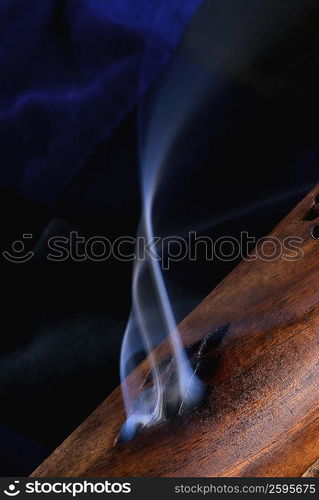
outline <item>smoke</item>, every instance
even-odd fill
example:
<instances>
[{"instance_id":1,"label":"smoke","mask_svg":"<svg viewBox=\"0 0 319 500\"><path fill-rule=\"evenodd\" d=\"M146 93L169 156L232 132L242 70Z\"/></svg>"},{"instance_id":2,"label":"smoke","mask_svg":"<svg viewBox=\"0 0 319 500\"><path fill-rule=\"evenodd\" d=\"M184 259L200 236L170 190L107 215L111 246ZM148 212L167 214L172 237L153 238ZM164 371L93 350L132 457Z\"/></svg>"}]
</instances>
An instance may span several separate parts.
<instances>
[{"instance_id":1,"label":"smoke","mask_svg":"<svg viewBox=\"0 0 319 500\"><path fill-rule=\"evenodd\" d=\"M153 254L137 260L134 267L132 290L132 310L123 340L120 365L123 396L127 415L127 419L122 429L122 438L126 440L132 438L140 428L152 426L168 418L167 402L169 393L170 409L173 405L177 408L183 403L188 408L196 406L200 403L204 390L201 382L194 374L182 343L164 275L160 263L160 250L154 245ZM163 197L165 201L168 180L178 169L176 163L176 146L185 131L185 126L191 122L211 91L211 79L196 66L181 58L177 58L166 73L165 80L161 82L158 91L143 103L140 110L139 128L140 138L140 164L142 211L138 235L150 242L167 231L170 224L166 214L162 218L161 207ZM148 358L152 375L152 383L136 397L137 388L132 388L132 382L128 383L126 379L138 364L141 350ZM174 361L174 375L169 386L163 382L154 350L163 339L168 339Z\"/></svg>"},{"instance_id":2,"label":"smoke","mask_svg":"<svg viewBox=\"0 0 319 500\"><path fill-rule=\"evenodd\" d=\"M248 69L255 64L267 48L279 45L289 31L295 29L296 20L303 4L300 0L295 0L280 7L273 0L270 6L262 7L252 2L238 5L235 10L230 2L222 3L206 2L195 18L189 34L185 39L183 51L199 62L197 64L177 54L159 84L140 105L139 121L140 163L142 212L138 235L151 242L155 236L165 237L165 234L177 234L176 221L171 220L168 205L178 203L178 192L175 198L172 184L179 187L179 180L186 175L182 165L193 163L196 170L196 150L205 140L205 112L215 114L213 134L218 143L219 106L230 86L223 78L231 76L242 82L247 80L249 86L255 86L255 75ZM183 348L174 312L175 304L171 301L166 278L160 267L160 250L155 245L152 256L147 255L145 259L137 259L134 268L132 291L132 310L123 341L120 364L122 388L127 417L121 432L123 439L131 439L140 428L150 427L168 418L167 403L169 391L170 406L177 407L183 402L189 407L198 405L203 395L203 386L194 374ZM168 339L174 361L174 386L168 387L161 374L155 348L163 339ZM148 357L152 375L151 383L141 389L139 380L134 383L134 370L141 360L141 354ZM185 228L205 227L208 223L203 214L197 214L190 220L186 210L184 223L177 229L185 232ZM249 213L252 207L247 206L243 213ZM174 232L170 231L170 226L174 226ZM216 219L213 223L217 224L221 221ZM194 133L197 140L193 140Z\"/></svg>"}]
</instances>

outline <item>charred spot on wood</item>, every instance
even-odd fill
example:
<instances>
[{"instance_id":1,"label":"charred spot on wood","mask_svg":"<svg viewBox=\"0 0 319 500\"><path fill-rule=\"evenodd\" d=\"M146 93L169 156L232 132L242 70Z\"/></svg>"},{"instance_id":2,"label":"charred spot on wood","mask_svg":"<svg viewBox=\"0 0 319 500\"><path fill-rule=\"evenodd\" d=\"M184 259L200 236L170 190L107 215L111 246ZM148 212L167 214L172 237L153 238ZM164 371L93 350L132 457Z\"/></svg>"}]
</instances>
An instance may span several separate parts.
<instances>
[{"instance_id":1,"label":"charred spot on wood","mask_svg":"<svg viewBox=\"0 0 319 500\"><path fill-rule=\"evenodd\" d=\"M229 328L229 324L227 324L209 331L202 339L188 346L184 347L184 351L189 361L194 372L199 370L199 373L206 373L206 369L204 370L204 366L209 366L209 363L204 363L203 358L210 358L212 370L216 369L218 356L218 349L226 335ZM158 363L157 368L161 377L164 381L165 385L167 385L172 375L176 370L176 362L175 355L171 357L167 358ZM143 382L142 387L150 385L153 380L153 375L152 370L150 370ZM201 363L197 364L200 359Z\"/></svg>"},{"instance_id":2,"label":"charred spot on wood","mask_svg":"<svg viewBox=\"0 0 319 500\"><path fill-rule=\"evenodd\" d=\"M199 407L204 403L208 390L207 382L208 382L218 367L220 352L220 347L228 331L230 324L227 324L209 331L203 338L189 346L184 347L185 354L191 365L193 371L187 383L186 392L182 400L179 390L177 363L176 355L174 355L161 361L157 366L158 373L163 387L163 407L164 419L168 419L175 418L184 414L190 412ZM146 390L152 386L153 382L153 373L151 369L145 379L142 385L142 390ZM127 441L125 422L116 441L119 444ZM141 425L134 428L134 436L141 433L146 426ZM191 384L197 384L195 391ZM137 401L142 397L143 391L137 399ZM197 381L200 380L203 384Z\"/></svg>"},{"instance_id":3,"label":"charred spot on wood","mask_svg":"<svg viewBox=\"0 0 319 500\"><path fill-rule=\"evenodd\" d=\"M314 201L312 207L310 208L302 219L302 220L306 221L310 221L314 220L319 217L319 193L315 196Z\"/></svg>"},{"instance_id":4,"label":"charred spot on wood","mask_svg":"<svg viewBox=\"0 0 319 500\"><path fill-rule=\"evenodd\" d=\"M319 225L316 225L315 227L314 225L311 231L311 236L315 239L319 240Z\"/></svg>"},{"instance_id":5,"label":"charred spot on wood","mask_svg":"<svg viewBox=\"0 0 319 500\"><path fill-rule=\"evenodd\" d=\"M188 413L200 407L204 402L206 398L208 392L208 388L206 384L201 387L202 391L200 397L196 400L192 399L188 400L183 400L180 404L179 410L178 411L178 415L181 416L186 413ZM193 376L193 378L195 374L194 372ZM190 382L190 384L192 380L191 378Z\"/></svg>"},{"instance_id":6,"label":"charred spot on wood","mask_svg":"<svg viewBox=\"0 0 319 500\"><path fill-rule=\"evenodd\" d=\"M190 386L193 380L197 377L205 384L200 398L196 401L191 399L187 401L181 401L178 413L178 415L182 415L200 406L204 401L208 392L208 388L205 383L209 380L218 367L219 357L219 349L229 329L230 324L227 324L209 331L201 340L185 348L186 353L193 369L193 374L188 384ZM176 404L169 406L170 411L166 414L168 418L175 415L176 408ZM174 365L174 360L172 360L172 368ZM191 389L189 392L192 393Z\"/></svg>"},{"instance_id":7,"label":"charred spot on wood","mask_svg":"<svg viewBox=\"0 0 319 500\"><path fill-rule=\"evenodd\" d=\"M192 358L198 351L202 342L202 340L200 340L196 342L195 343L190 345L191 346L187 346L184 348L187 355L189 359L193 359Z\"/></svg>"},{"instance_id":8,"label":"charred spot on wood","mask_svg":"<svg viewBox=\"0 0 319 500\"><path fill-rule=\"evenodd\" d=\"M195 372L198 377L204 382L208 380L213 373L217 369L218 365L218 356L210 358L206 358L199 360L196 366L196 370Z\"/></svg>"},{"instance_id":9,"label":"charred spot on wood","mask_svg":"<svg viewBox=\"0 0 319 500\"><path fill-rule=\"evenodd\" d=\"M168 419L172 418L172 417L178 413L181 402L178 393L176 386L164 392L164 407L165 417Z\"/></svg>"},{"instance_id":10,"label":"charred spot on wood","mask_svg":"<svg viewBox=\"0 0 319 500\"><path fill-rule=\"evenodd\" d=\"M159 372L162 377L165 372L165 371L169 370L172 360L171 356L170 358L166 358L157 364L157 368ZM142 388L151 384L153 380L153 374L152 370L150 370L143 381L141 388L142 386Z\"/></svg>"},{"instance_id":11,"label":"charred spot on wood","mask_svg":"<svg viewBox=\"0 0 319 500\"><path fill-rule=\"evenodd\" d=\"M209 332L204 338L201 342L197 355L198 358L209 357L211 354L214 358L214 351L219 347L225 336L229 328L229 324L220 327L215 329Z\"/></svg>"},{"instance_id":12,"label":"charred spot on wood","mask_svg":"<svg viewBox=\"0 0 319 500\"><path fill-rule=\"evenodd\" d=\"M216 369L218 364L219 352L219 348L227 333L229 328L229 324L227 324L209 331L202 339L188 346L184 347L184 351L190 363L194 373L203 381L207 381ZM161 378L166 389L167 388L176 385L176 378L177 366L175 356L162 360L157 367ZM153 374L151 370L150 371L143 382L142 387L149 386L153 381ZM171 407L168 402L169 409Z\"/></svg>"}]
</instances>

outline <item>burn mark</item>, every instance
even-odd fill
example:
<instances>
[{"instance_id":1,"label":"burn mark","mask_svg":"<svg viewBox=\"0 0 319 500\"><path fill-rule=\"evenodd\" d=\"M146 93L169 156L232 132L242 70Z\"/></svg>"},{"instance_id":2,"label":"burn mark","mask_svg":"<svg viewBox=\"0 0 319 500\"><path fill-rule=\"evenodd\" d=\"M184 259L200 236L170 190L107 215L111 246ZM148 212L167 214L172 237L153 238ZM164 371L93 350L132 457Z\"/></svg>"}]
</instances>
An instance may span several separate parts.
<instances>
[{"instance_id":1,"label":"burn mark","mask_svg":"<svg viewBox=\"0 0 319 500\"><path fill-rule=\"evenodd\" d=\"M208 388L206 384L201 385L199 397L195 398L191 398L187 400L182 400L179 405L178 414L180 416L184 414L192 411L201 406L205 401L208 390ZM189 389L188 393L192 394L191 385L194 383L198 383L197 374L196 369L193 374L188 383Z\"/></svg>"},{"instance_id":2,"label":"burn mark","mask_svg":"<svg viewBox=\"0 0 319 500\"><path fill-rule=\"evenodd\" d=\"M315 225L317 226L313 226L311 230L311 236L315 239L319 240L319 225Z\"/></svg>"},{"instance_id":3,"label":"burn mark","mask_svg":"<svg viewBox=\"0 0 319 500\"><path fill-rule=\"evenodd\" d=\"M229 329L229 324L228 324L221 327L213 329L207 333L200 342L196 344L196 348L190 361L196 375L204 382L207 382L211 377L218 367L221 345Z\"/></svg>"},{"instance_id":4,"label":"burn mark","mask_svg":"<svg viewBox=\"0 0 319 500\"><path fill-rule=\"evenodd\" d=\"M193 372L187 384L187 391L190 395L196 393L193 389L192 384L197 384L199 378L202 382L198 397L181 400L178 389L177 372L177 364L176 357L172 356L161 361L158 365L159 373L162 381L164 398L163 407L165 419L175 418L193 410L201 405L204 401L206 397L208 389L207 383L211 378L218 368L221 346L226 335L229 329L230 323L209 331L202 339L184 348L184 351L191 365ZM152 385L153 378L151 370L146 377L142 385L142 390L145 390ZM123 437L122 429L116 442L118 443L128 440ZM141 426L135 430L135 435L141 432L145 428Z\"/></svg>"},{"instance_id":5,"label":"burn mark","mask_svg":"<svg viewBox=\"0 0 319 500\"><path fill-rule=\"evenodd\" d=\"M311 207L306 213L305 216L301 219L304 221L312 221L319 217L319 192L315 197L313 203Z\"/></svg>"},{"instance_id":6,"label":"burn mark","mask_svg":"<svg viewBox=\"0 0 319 500\"><path fill-rule=\"evenodd\" d=\"M187 356L193 369L193 373L188 383L190 395L192 393L191 386L195 381L197 376L205 385L201 396L199 400L180 401L176 392L177 383L176 378L176 361L175 357L171 358L164 383L165 405L166 419L173 418L176 414L182 415L194 409L202 404L205 399L208 389L206 384L218 367L220 351L220 347L229 329L229 324L209 331L202 339L184 348ZM166 359L163 365L167 366L168 362Z\"/></svg>"},{"instance_id":7,"label":"burn mark","mask_svg":"<svg viewBox=\"0 0 319 500\"><path fill-rule=\"evenodd\" d=\"M198 350L197 357L200 358L211 356L213 351L214 351L219 347L225 336L229 328L229 323L227 325L217 328L209 332L204 338L201 342ZM214 352L213 355L214 357Z\"/></svg>"},{"instance_id":8,"label":"burn mark","mask_svg":"<svg viewBox=\"0 0 319 500\"><path fill-rule=\"evenodd\" d=\"M187 355L190 360L198 351L203 341L201 339L193 344L184 348Z\"/></svg>"},{"instance_id":9,"label":"burn mark","mask_svg":"<svg viewBox=\"0 0 319 500\"><path fill-rule=\"evenodd\" d=\"M227 324L209 331L202 339L184 348L185 353L195 373L204 381L208 379L217 368L219 355L219 348L229 329L229 324ZM158 365L158 369L164 385L174 384L173 376L176 372L176 361L175 356L164 359ZM143 382L142 387L145 387L151 384L153 378L152 371L150 370Z\"/></svg>"},{"instance_id":10,"label":"burn mark","mask_svg":"<svg viewBox=\"0 0 319 500\"><path fill-rule=\"evenodd\" d=\"M216 355L215 357L203 359L198 362L197 364L195 373L201 380L205 381L209 379L209 378L212 374L217 369L218 363L218 358Z\"/></svg>"},{"instance_id":11,"label":"burn mark","mask_svg":"<svg viewBox=\"0 0 319 500\"><path fill-rule=\"evenodd\" d=\"M157 363L157 368L162 378L169 369L172 362L172 358L167 358ZM147 375L142 384L142 388L151 384L153 380L153 375L152 370L150 370Z\"/></svg>"}]
</instances>

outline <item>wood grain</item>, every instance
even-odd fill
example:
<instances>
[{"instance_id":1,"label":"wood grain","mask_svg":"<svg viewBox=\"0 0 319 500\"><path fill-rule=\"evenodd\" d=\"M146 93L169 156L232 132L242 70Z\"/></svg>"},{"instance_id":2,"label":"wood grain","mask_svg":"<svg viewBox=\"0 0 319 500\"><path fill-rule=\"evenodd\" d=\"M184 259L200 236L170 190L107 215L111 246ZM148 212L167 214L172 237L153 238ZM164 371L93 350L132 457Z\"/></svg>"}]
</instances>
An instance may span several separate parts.
<instances>
[{"instance_id":1,"label":"wood grain","mask_svg":"<svg viewBox=\"0 0 319 500\"><path fill-rule=\"evenodd\" d=\"M255 250L249 261L244 261L181 323L180 329L185 345L189 345L200 339L213 329L229 323L229 328L219 347L218 366L209 379L209 393L204 405L191 413L173 419L161 425L143 432L129 443L114 444L125 418L120 388L116 389L78 429L34 472L33 476L95 476L144 476L301 476L319 458L319 241L311 237L311 229L319 221L315 212L312 221L307 215L318 200L318 185L270 234L284 243L287 237L296 236L302 239L303 257L296 261L281 257L274 260L261 260ZM149 367L146 361L139 366L135 375L142 381L147 377ZM158 348L158 355L163 358L168 355L168 346L164 344ZM264 246L270 252L273 245L269 243Z\"/></svg>"}]
</instances>

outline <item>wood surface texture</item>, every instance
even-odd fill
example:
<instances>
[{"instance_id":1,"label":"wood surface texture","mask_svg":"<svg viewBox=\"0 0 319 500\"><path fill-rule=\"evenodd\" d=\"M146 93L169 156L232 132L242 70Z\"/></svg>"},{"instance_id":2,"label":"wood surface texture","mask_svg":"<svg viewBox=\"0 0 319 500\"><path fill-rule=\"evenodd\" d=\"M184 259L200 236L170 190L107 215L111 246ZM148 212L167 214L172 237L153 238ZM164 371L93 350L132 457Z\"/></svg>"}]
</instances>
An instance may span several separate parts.
<instances>
[{"instance_id":1,"label":"wood surface texture","mask_svg":"<svg viewBox=\"0 0 319 500\"><path fill-rule=\"evenodd\" d=\"M78 429L32 474L36 477L62 477L209 476L302 476L319 458L319 241L311 237L311 230L319 221L318 205L319 191L318 186L270 233L282 242L288 237L295 236L302 238L303 257L296 262L279 258L275 260L243 260L179 326L184 344L188 346L206 336L208 332L229 324L227 331L218 346L218 361L208 380L209 389L205 403L193 412L177 417L144 432L128 443L114 444L125 418L120 387L115 390ZM149 367L146 359L133 375L143 382L148 375ZM158 356L164 359L168 354L168 347L165 343L158 348ZM264 248L270 251L274 248L269 244Z\"/></svg>"}]
</instances>

